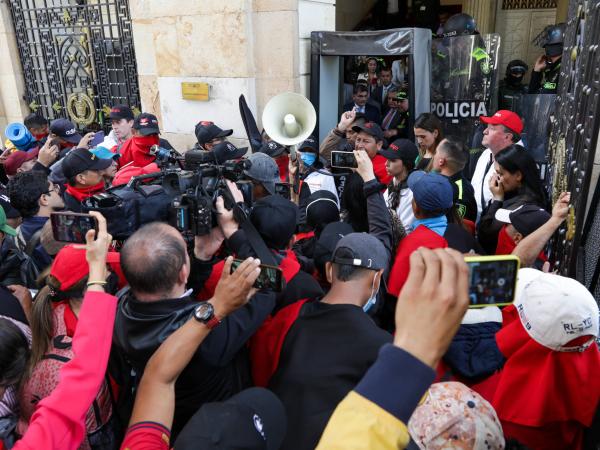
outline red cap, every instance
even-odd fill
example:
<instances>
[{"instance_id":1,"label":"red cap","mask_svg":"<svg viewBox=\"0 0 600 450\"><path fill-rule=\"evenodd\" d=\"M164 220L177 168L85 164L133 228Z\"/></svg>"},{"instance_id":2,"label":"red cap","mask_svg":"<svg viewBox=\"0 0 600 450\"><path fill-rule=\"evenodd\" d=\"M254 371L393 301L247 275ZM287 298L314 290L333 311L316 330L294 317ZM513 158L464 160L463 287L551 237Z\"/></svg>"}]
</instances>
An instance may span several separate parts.
<instances>
[{"instance_id":1,"label":"red cap","mask_svg":"<svg viewBox=\"0 0 600 450\"><path fill-rule=\"evenodd\" d=\"M54 276L60 283L60 290L65 292L89 274L89 266L86 259L86 253L85 249L76 248L74 245L67 245L60 250L56 256L51 267L50 275ZM120 263L120 253L108 251L106 261L108 263Z\"/></svg>"},{"instance_id":2,"label":"red cap","mask_svg":"<svg viewBox=\"0 0 600 450\"><path fill-rule=\"evenodd\" d=\"M497 124L503 125L519 135L523 129L523 124L521 118L515 113L511 111L507 110L498 110L493 116L489 117L484 116L480 116L480 120L484 123L488 124L499 125Z\"/></svg>"},{"instance_id":3,"label":"red cap","mask_svg":"<svg viewBox=\"0 0 600 450\"><path fill-rule=\"evenodd\" d=\"M5 172L8 175L12 176L16 175L17 171L24 163L37 157L39 152L39 148L37 147L29 151L23 151L19 150L12 152L4 162Z\"/></svg>"},{"instance_id":4,"label":"red cap","mask_svg":"<svg viewBox=\"0 0 600 450\"><path fill-rule=\"evenodd\" d=\"M115 175L114 179L112 181L112 187L126 184L130 181L132 177L150 174L160 172L160 169L156 163L151 163L143 167L134 166L132 165L121 168Z\"/></svg>"}]
</instances>

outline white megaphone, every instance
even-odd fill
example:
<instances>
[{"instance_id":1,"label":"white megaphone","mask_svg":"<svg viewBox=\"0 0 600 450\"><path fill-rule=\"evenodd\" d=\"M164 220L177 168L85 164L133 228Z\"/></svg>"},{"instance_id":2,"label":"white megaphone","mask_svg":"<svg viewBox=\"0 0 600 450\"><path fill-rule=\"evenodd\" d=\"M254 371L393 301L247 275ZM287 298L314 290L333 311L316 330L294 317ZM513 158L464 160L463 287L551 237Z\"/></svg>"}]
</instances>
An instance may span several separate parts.
<instances>
[{"instance_id":1,"label":"white megaphone","mask_svg":"<svg viewBox=\"0 0 600 450\"><path fill-rule=\"evenodd\" d=\"M262 124L264 129L271 139L283 145L293 146L303 141L310 136L314 129L316 124L316 112L309 100L302 95L296 93L288 92L277 95L268 102L264 109L262 117Z\"/></svg>"}]
</instances>

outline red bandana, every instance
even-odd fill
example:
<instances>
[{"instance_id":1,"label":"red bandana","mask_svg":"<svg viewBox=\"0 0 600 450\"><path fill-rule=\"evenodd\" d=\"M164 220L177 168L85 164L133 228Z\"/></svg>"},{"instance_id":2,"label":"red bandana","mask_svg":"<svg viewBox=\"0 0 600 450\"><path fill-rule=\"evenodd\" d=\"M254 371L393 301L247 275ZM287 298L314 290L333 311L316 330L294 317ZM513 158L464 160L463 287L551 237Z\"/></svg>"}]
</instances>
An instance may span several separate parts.
<instances>
[{"instance_id":1,"label":"red bandana","mask_svg":"<svg viewBox=\"0 0 600 450\"><path fill-rule=\"evenodd\" d=\"M147 136L135 136L124 142L120 149L121 155L118 161L119 167L120 168L130 163L134 166L139 167L143 167L155 161L155 156L149 155L149 151L151 146L159 144L159 136L155 134Z\"/></svg>"}]
</instances>

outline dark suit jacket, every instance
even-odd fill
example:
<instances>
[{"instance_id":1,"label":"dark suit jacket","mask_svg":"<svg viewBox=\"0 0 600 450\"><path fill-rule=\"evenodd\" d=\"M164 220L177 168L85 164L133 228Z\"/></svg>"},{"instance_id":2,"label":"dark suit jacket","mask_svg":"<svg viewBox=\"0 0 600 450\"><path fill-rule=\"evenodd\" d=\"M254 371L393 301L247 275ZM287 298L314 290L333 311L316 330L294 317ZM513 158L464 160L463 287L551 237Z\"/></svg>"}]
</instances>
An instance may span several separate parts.
<instances>
[{"instance_id":1,"label":"dark suit jacket","mask_svg":"<svg viewBox=\"0 0 600 450\"><path fill-rule=\"evenodd\" d=\"M365 108L365 115L368 120L375 122L379 124L381 123L381 116L376 107L373 106L366 103ZM352 102L344 105L344 112L350 111L354 108L355 104Z\"/></svg>"},{"instance_id":2,"label":"dark suit jacket","mask_svg":"<svg viewBox=\"0 0 600 450\"><path fill-rule=\"evenodd\" d=\"M389 125L384 131L389 130L398 129L399 134L391 138L390 142L396 139L401 138L409 139L410 135L409 130L408 114L398 111L394 117L391 121ZM387 113L383 114L381 120L382 124L385 119Z\"/></svg>"},{"instance_id":3,"label":"dark suit jacket","mask_svg":"<svg viewBox=\"0 0 600 450\"><path fill-rule=\"evenodd\" d=\"M371 99L372 99L380 104L381 106L382 116L388 110L387 99L387 94L385 99L382 97L383 91L383 86L377 86L371 95ZM391 83L390 88L393 87L398 88L398 86L393 83Z\"/></svg>"}]
</instances>

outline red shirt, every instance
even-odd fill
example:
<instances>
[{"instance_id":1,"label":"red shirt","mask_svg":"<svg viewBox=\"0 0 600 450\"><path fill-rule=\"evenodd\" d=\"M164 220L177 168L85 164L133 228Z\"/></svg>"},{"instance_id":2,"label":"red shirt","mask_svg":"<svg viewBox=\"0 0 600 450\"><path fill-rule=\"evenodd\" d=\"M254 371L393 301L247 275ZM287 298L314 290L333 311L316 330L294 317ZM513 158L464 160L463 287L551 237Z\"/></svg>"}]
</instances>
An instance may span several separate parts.
<instances>
[{"instance_id":1,"label":"red shirt","mask_svg":"<svg viewBox=\"0 0 600 450\"><path fill-rule=\"evenodd\" d=\"M386 163L387 159L381 155L377 154L371 161L372 161L374 173L378 180L387 186L392 179L392 176L388 174L386 167Z\"/></svg>"},{"instance_id":2,"label":"red shirt","mask_svg":"<svg viewBox=\"0 0 600 450\"><path fill-rule=\"evenodd\" d=\"M407 279L410 268L409 260L411 253L421 247L425 247L431 249L449 247L446 239L429 229L423 225L419 225L416 229L400 241L392 268L388 280L388 292L397 297Z\"/></svg>"},{"instance_id":3,"label":"red shirt","mask_svg":"<svg viewBox=\"0 0 600 450\"><path fill-rule=\"evenodd\" d=\"M139 422L128 428L124 440L121 445L121 450L169 450L170 446L170 431L161 424L153 422Z\"/></svg>"}]
</instances>

